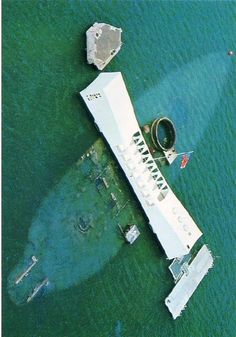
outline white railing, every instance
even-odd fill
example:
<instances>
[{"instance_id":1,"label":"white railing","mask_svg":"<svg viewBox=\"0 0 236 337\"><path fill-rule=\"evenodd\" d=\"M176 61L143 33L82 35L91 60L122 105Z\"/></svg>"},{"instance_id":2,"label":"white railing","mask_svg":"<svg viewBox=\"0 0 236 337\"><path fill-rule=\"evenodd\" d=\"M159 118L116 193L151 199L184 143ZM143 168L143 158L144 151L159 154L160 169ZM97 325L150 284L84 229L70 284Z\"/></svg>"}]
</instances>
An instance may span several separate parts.
<instances>
[{"instance_id":1,"label":"white railing","mask_svg":"<svg viewBox=\"0 0 236 337\"><path fill-rule=\"evenodd\" d=\"M164 199L168 192L169 188L165 180L157 166L140 131L137 131L133 136L128 146L118 145L117 147L131 174L134 177L135 181L147 203L149 206L153 206L158 198L159 202Z\"/></svg>"},{"instance_id":2,"label":"white railing","mask_svg":"<svg viewBox=\"0 0 236 337\"><path fill-rule=\"evenodd\" d=\"M140 131L137 131L133 136L133 140L136 146L142 157L143 162L145 163L153 178L154 179L159 190L164 191L166 196L168 190L168 186L165 180L157 166L151 154L143 136Z\"/></svg>"}]
</instances>

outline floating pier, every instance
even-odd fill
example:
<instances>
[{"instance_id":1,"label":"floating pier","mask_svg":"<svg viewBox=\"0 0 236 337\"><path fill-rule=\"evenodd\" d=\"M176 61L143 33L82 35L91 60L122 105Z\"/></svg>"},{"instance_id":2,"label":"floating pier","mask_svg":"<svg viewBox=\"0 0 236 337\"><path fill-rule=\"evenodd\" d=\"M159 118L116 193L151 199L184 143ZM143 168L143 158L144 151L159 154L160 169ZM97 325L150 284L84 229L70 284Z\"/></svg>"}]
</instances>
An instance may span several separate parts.
<instances>
[{"instance_id":1,"label":"floating pier","mask_svg":"<svg viewBox=\"0 0 236 337\"><path fill-rule=\"evenodd\" d=\"M182 310L184 310L188 301L193 294L196 289L203 278L208 272L209 269L213 267L213 258L211 253L205 244L200 250L189 266L185 265L185 271L182 276L169 295L165 300L165 303L172 315L174 319L181 315Z\"/></svg>"},{"instance_id":2,"label":"floating pier","mask_svg":"<svg viewBox=\"0 0 236 337\"><path fill-rule=\"evenodd\" d=\"M32 261L32 262L30 266L16 279L15 284L17 285L22 281L24 277L27 277L32 268L33 268L38 261L38 259L34 256L31 257Z\"/></svg>"}]
</instances>

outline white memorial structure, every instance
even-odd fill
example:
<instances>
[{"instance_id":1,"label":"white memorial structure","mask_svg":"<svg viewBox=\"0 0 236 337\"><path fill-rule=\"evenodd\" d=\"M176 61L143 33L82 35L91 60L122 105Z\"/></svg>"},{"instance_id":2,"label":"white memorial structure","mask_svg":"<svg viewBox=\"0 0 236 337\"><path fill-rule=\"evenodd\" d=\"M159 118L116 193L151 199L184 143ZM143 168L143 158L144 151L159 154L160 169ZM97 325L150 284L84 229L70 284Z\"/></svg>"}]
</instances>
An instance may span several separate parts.
<instances>
[{"instance_id":1,"label":"white memorial structure","mask_svg":"<svg viewBox=\"0 0 236 337\"><path fill-rule=\"evenodd\" d=\"M193 219L172 191L157 166L143 137L135 115L133 107L124 82L121 73L115 72L113 73L102 73L84 90L80 93L92 115L99 129L103 134L106 139L131 185L141 205L149 220L150 226L160 242L166 254L168 259L179 258L189 253L192 247L202 234ZM183 295L185 286L188 287L191 282L184 282L180 292L170 294L166 303L174 318L178 316L186 304L188 299L197 286L186 294L184 302L178 298L178 294ZM199 273L198 282L209 270L199 263L197 268L193 269L192 274ZM173 309L168 301L172 301L172 297L175 302ZM177 287L182 278L181 278L174 289ZM207 252L204 250L203 254Z\"/></svg>"}]
</instances>

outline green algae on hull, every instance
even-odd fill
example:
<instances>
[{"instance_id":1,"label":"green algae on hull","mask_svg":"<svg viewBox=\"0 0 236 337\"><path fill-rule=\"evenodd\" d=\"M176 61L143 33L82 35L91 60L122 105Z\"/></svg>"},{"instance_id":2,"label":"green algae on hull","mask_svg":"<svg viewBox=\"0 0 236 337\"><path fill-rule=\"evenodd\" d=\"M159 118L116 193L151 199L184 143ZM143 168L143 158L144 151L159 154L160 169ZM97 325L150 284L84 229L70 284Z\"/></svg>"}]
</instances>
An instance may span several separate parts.
<instances>
[{"instance_id":1,"label":"green algae on hull","mask_svg":"<svg viewBox=\"0 0 236 337\"><path fill-rule=\"evenodd\" d=\"M65 289L87 279L102 268L109 260L117 254L124 242L117 224L125 225L140 222L140 214L134 211L137 201L133 200L130 189L121 175L115 162L102 139L98 139L94 144L65 175L44 201L38 211L30 229L28 238L29 242L26 247L23 258L10 274L8 282L8 288L11 299L17 304L23 304L36 285L46 278L50 281L44 293L49 293L55 290ZM39 260L29 273L19 284L15 284L16 279L28 268L30 260L33 255Z\"/></svg>"}]
</instances>

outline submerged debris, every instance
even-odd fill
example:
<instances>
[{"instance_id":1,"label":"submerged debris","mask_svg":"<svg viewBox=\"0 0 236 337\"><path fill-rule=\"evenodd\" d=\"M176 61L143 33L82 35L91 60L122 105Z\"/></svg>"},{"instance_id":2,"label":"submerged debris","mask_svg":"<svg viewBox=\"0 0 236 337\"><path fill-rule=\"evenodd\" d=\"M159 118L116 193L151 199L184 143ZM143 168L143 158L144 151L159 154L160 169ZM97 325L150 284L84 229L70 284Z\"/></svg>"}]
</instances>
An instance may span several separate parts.
<instances>
[{"instance_id":1,"label":"submerged debris","mask_svg":"<svg viewBox=\"0 0 236 337\"><path fill-rule=\"evenodd\" d=\"M120 50L122 44L121 39L121 32L122 32L121 28L117 28L108 24L102 23L94 23L94 25L89 28L86 33L87 41L87 60L89 64L93 64L100 70L102 70Z\"/></svg>"},{"instance_id":2,"label":"submerged debris","mask_svg":"<svg viewBox=\"0 0 236 337\"><path fill-rule=\"evenodd\" d=\"M27 303L29 303L39 292L44 286L48 286L49 282L47 277L46 279L45 279L39 284L35 287L32 293L27 299Z\"/></svg>"},{"instance_id":3,"label":"submerged debris","mask_svg":"<svg viewBox=\"0 0 236 337\"><path fill-rule=\"evenodd\" d=\"M109 184L107 182L106 178L103 177L102 180L104 184L105 187L108 188L109 188Z\"/></svg>"},{"instance_id":4,"label":"submerged debris","mask_svg":"<svg viewBox=\"0 0 236 337\"><path fill-rule=\"evenodd\" d=\"M32 262L28 268L16 279L15 283L16 285L20 283L23 279L23 278L28 276L28 274L38 261L38 259L34 256L31 257L32 261Z\"/></svg>"},{"instance_id":5,"label":"submerged debris","mask_svg":"<svg viewBox=\"0 0 236 337\"><path fill-rule=\"evenodd\" d=\"M140 232L136 225L128 225L126 229L125 228L125 232L122 227L118 224L119 228L120 228L121 232L124 236L126 241L130 244L131 244L139 237L140 233Z\"/></svg>"}]
</instances>

